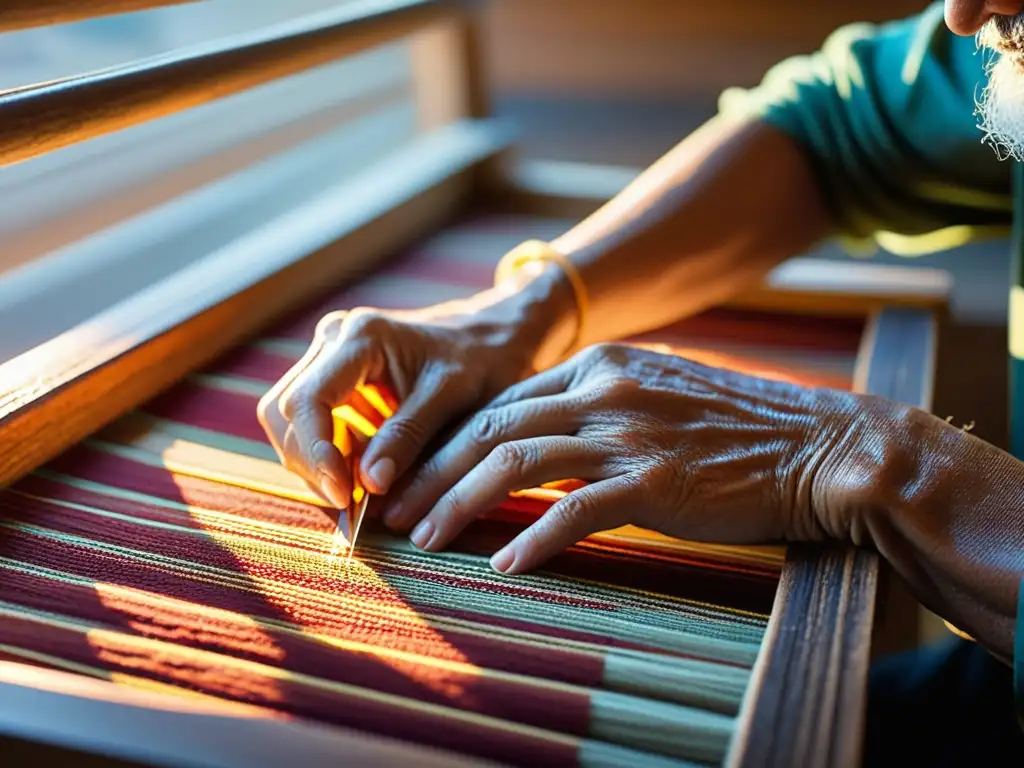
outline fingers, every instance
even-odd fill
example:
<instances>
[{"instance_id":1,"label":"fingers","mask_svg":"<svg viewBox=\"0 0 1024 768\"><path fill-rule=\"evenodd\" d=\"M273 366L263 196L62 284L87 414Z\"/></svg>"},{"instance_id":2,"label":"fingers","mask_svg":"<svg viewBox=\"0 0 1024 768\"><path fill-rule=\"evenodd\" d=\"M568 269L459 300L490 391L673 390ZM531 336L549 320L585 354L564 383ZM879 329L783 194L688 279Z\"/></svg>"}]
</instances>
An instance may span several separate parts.
<instances>
[{"instance_id":1,"label":"fingers","mask_svg":"<svg viewBox=\"0 0 1024 768\"><path fill-rule=\"evenodd\" d=\"M425 463L395 499L390 499L382 513L385 524L397 531L407 531L424 516L449 489L485 460L490 453L501 444L530 438L573 435L578 428L579 418L570 399L562 394L495 408L489 408L475 413L456 434Z\"/></svg>"},{"instance_id":2,"label":"fingers","mask_svg":"<svg viewBox=\"0 0 1024 768\"><path fill-rule=\"evenodd\" d=\"M316 358L324 346L326 340L318 334L305 353L260 400L257 406L257 416L266 433L271 444L282 463L286 462L284 444L289 423L280 410L280 399L282 394L294 381Z\"/></svg>"},{"instance_id":3,"label":"fingers","mask_svg":"<svg viewBox=\"0 0 1024 768\"><path fill-rule=\"evenodd\" d=\"M547 437L502 443L492 450L485 460L474 468L442 497L411 533L410 538L415 545L428 551L444 549L471 522L480 515L494 508L513 491L539 486L547 482L567 478L604 479L605 451L595 442L573 437Z\"/></svg>"},{"instance_id":4,"label":"fingers","mask_svg":"<svg viewBox=\"0 0 1024 768\"><path fill-rule=\"evenodd\" d=\"M642 500L634 480L626 476L619 476L586 486L565 496L555 504L539 519L491 558L491 564L494 569L508 575L520 574L534 569L561 552L594 533L618 527L627 523Z\"/></svg>"},{"instance_id":5,"label":"fingers","mask_svg":"<svg viewBox=\"0 0 1024 768\"><path fill-rule=\"evenodd\" d=\"M298 454L293 427L282 411L282 398L292 385L318 358L326 346L340 335L342 324L348 313L341 311L330 313L323 317L316 328L313 341L303 355L260 400L257 406L257 417L266 432L269 441L279 459L286 468L300 475L312 491L328 502L337 505L343 494L335 494L335 500L328 498L318 478L311 473L308 467L296 463L295 458ZM345 467L343 474L347 477L349 471ZM343 480L342 487L347 486Z\"/></svg>"},{"instance_id":6,"label":"fingers","mask_svg":"<svg viewBox=\"0 0 1024 768\"><path fill-rule=\"evenodd\" d=\"M371 440L363 457L362 481L373 494L382 495L389 491L397 478L408 469L443 427L472 406L476 395L464 382L454 377L451 369L442 365L435 365L424 370L411 393L399 406L393 416L385 421Z\"/></svg>"},{"instance_id":7,"label":"fingers","mask_svg":"<svg viewBox=\"0 0 1024 768\"><path fill-rule=\"evenodd\" d=\"M564 363L560 365L539 373L510 386L489 403L486 408L497 408L535 398L539 398L559 394L566 391L573 376L572 367Z\"/></svg>"},{"instance_id":8,"label":"fingers","mask_svg":"<svg viewBox=\"0 0 1024 768\"><path fill-rule=\"evenodd\" d=\"M342 344L334 343L322 349L315 359L285 390L280 399L280 411L290 423L293 439L284 449L289 467L322 489L323 494L338 507L348 507L352 486L347 463L334 443L334 429L333 407L346 400L376 363L370 343L360 340Z\"/></svg>"}]
</instances>

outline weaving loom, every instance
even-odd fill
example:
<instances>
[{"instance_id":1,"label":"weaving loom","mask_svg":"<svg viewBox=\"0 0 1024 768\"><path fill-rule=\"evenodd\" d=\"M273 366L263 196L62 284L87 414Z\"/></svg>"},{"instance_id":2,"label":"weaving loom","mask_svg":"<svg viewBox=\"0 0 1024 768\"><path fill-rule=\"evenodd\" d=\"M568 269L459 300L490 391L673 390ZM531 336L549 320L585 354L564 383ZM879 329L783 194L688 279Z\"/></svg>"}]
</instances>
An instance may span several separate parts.
<instances>
[{"instance_id":1,"label":"weaving loom","mask_svg":"<svg viewBox=\"0 0 1024 768\"><path fill-rule=\"evenodd\" d=\"M747 548L690 544L629 527L593 536L527 577L506 578L491 571L486 558L566 490L546 487L514 495L440 554L426 554L369 520L348 563L333 548L337 516L279 464L256 419L256 400L305 352L317 321L328 311L359 306L416 307L468 295L490 284L500 254L524 239L556 233L604 192L579 195L533 187L495 162L508 145L507 133L485 118L472 17L456 2L390 2L374 14L322 17L313 26L266 33L237 56L211 46L206 54L223 66L203 82L192 79L188 56L79 82L0 95L0 157L5 164L165 113L241 88L331 59L328 44L344 40L343 52L427 29L453 69L419 80L428 134L365 178L362 197L351 186L308 206L0 368L3 390L0 513L0 749L25 761L58 755L164 765L374 764L647 766L856 764L879 565L870 553L809 547ZM805 261L790 263L737 302L632 341L674 351L704 362L802 383L867 391L928 407L937 312L947 287L930 273ZM99 92L124 102L118 117L91 106ZM38 22L27 2L0 26ZM134 82L159 83L137 98ZM97 13L130 4L95 3Z\"/></svg>"}]
</instances>

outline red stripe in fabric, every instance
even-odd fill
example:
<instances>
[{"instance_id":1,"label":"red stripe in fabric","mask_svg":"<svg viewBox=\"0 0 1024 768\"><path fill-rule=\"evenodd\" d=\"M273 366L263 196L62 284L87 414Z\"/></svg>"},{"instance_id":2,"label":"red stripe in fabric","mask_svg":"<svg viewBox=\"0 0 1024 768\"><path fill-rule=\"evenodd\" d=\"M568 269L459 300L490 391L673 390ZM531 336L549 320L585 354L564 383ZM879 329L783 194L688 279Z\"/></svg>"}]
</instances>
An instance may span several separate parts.
<instances>
[{"instance_id":1,"label":"red stripe in fabric","mask_svg":"<svg viewBox=\"0 0 1024 768\"><path fill-rule=\"evenodd\" d=\"M616 582L624 586L650 590L687 599L734 605L738 608L763 613L769 612L777 583L777 573L730 573L681 559L666 562L663 557L576 547L547 564L545 570L559 574L602 581L614 572ZM324 532L333 530L333 521L320 508L286 501L240 489L209 494L215 498L205 498L202 490L217 491L217 484L174 476L165 470L85 449L75 449L84 459L74 460L74 454L64 456L53 465L56 470L88 479L213 509ZM523 523L498 520L481 520L474 523L451 547L456 550L485 555L491 554L522 530ZM481 583L423 570L417 577L437 584L475 588L549 602L558 598L537 595L525 588L506 585L498 588L492 583ZM190 552L194 538L177 534L177 546L191 559L208 550L211 557L224 555L216 544ZM571 601L564 604L607 610L609 606L597 602ZM133 547L133 535L129 533L117 542ZM152 543L155 552L173 539L164 539ZM379 566L381 573L396 573L393 567L385 563ZM269 567L257 561L245 565L252 568ZM72 500L70 488L59 497ZM111 531L102 526L96 533L101 536ZM227 560L228 567L237 567L237 560ZM60 525L67 515L58 515ZM109 509L109 504L95 504Z\"/></svg>"},{"instance_id":2,"label":"red stripe in fabric","mask_svg":"<svg viewBox=\"0 0 1024 768\"><path fill-rule=\"evenodd\" d=\"M683 599L730 606L740 610L770 614L778 582L778 574L765 575L760 573L731 573L701 565L668 561L627 553L579 547L573 547L548 561L541 570L546 573L606 583L611 575L616 586L638 589ZM450 545L450 550L482 555L491 555L514 538L522 529L521 525L507 523L497 520L478 520Z\"/></svg>"},{"instance_id":3,"label":"red stripe in fabric","mask_svg":"<svg viewBox=\"0 0 1024 768\"><path fill-rule=\"evenodd\" d=\"M205 371L209 373L241 377L273 384L286 374L296 362L296 360L256 347L249 346L241 348L223 357Z\"/></svg>"},{"instance_id":4,"label":"red stripe in fabric","mask_svg":"<svg viewBox=\"0 0 1024 768\"><path fill-rule=\"evenodd\" d=\"M323 532L334 531L335 519L320 507L259 492L184 475L175 474L161 467L155 467L83 446L78 446L48 464L48 469L75 477L173 501L277 524Z\"/></svg>"},{"instance_id":5,"label":"red stripe in fabric","mask_svg":"<svg viewBox=\"0 0 1024 768\"><path fill-rule=\"evenodd\" d=\"M0 636L5 644L29 648L79 663L124 672L226 698L274 708L302 716L361 730L390 735L399 732L404 739L427 745L459 751L483 758L521 765L573 765L576 761L575 747L530 734L514 732L477 721L458 720L445 713L417 711L345 692L328 690L289 679L278 679L250 669L220 667L215 660L200 659L169 644L155 650L135 644L130 637L88 634L23 618L9 618L0 623Z\"/></svg>"},{"instance_id":6,"label":"red stripe in fabric","mask_svg":"<svg viewBox=\"0 0 1024 768\"><path fill-rule=\"evenodd\" d=\"M763 613L769 612L777 583L777 572L739 571L731 573L721 566L711 569L708 565L676 557L667 557L603 548L575 547L552 561L544 569L558 574L602 581L612 572L618 584L688 599L733 605L740 609ZM510 585L497 585L425 570L416 575L422 580L444 585L472 588L530 599L602 610L614 610L613 606L597 601L574 600ZM94 453L92 460L101 464L99 472L75 472L79 476L117 486L130 479L135 490L152 491L144 476L149 475L156 480L174 478L164 470ZM485 555L493 553L522 529L523 523L491 519L475 521L452 546L453 550ZM302 526L322 532L332 530L333 523L320 509L295 503L300 515L282 515L276 509L270 518L259 507L263 496L239 489L239 493L224 496L248 496L254 507L246 517ZM188 557L194 558L207 551L212 558L223 558L223 550L216 544L193 541L194 536L167 533L151 543L155 552L173 543ZM118 505L91 498L80 502L131 514L132 503ZM183 501L182 489L172 482L161 496L172 500ZM42 496L56 491L58 498L75 500L76 491L49 488ZM237 560L231 558L209 563L231 568L237 565ZM115 542L133 547L134 534L128 533ZM386 562L378 566L380 574L400 572ZM58 514L57 526L67 524L70 519L66 514ZM99 536L110 535L111 529L101 525L95 533ZM244 564L250 568L271 567L259 561ZM237 514L241 505L220 505ZM83 523L94 523L95 517L85 516ZM289 579L286 574L277 574L274 578ZM88 467L91 461L77 463ZM91 528L80 531L91 535ZM24 488L32 493L32 485Z\"/></svg>"},{"instance_id":7,"label":"red stripe in fabric","mask_svg":"<svg viewBox=\"0 0 1024 768\"><path fill-rule=\"evenodd\" d=\"M379 282L375 283L371 280L352 286L338 293L329 295L278 325L268 334L268 338L287 338L308 342L312 340L317 324L328 312L364 307L372 307L380 309L413 309L467 297L475 293L472 288L440 282L424 282L420 285L393 287Z\"/></svg>"},{"instance_id":8,"label":"red stripe in fabric","mask_svg":"<svg viewBox=\"0 0 1024 768\"><path fill-rule=\"evenodd\" d=\"M654 545L647 547L641 542L618 546L610 542L600 544L589 542L584 544L589 550L618 552L631 557L641 556L652 561L677 563L714 569L728 573L749 574L777 580L780 568L764 565L725 562L721 559L709 556L701 557L699 553L672 553ZM514 525L521 529L533 523L551 507L551 502L547 500L518 496L507 498L497 509L489 512L481 519Z\"/></svg>"},{"instance_id":9,"label":"red stripe in fabric","mask_svg":"<svg viewBox=\"0 0 1024 768\"><path fill-rule=\"evenodd\" d=\"M316 589L325 593L344 594L358 598L403 604L404 600L386 584L388 575L402 575L413 577L409 572L386 563L374 565L373 569L380 578L378 583L370 584L363 581L354 581L341 569L334 575L311 573L270 562L247 552L229 552L213 539L192 533L150 528L94 515L36 499L7 497L0 500L0 506L10 519L29 521L56 531L87 537L92 540L167 556L222 569L255 575L282 583ZM521 587L426 571L415 574L417 580L458 587L581 609L616 611L613 604Z\"/></svg>"},{"instance_id":10,"label":"red stripe in fabric","mask_svg":"<svg viewBox=\"0 0 1024 768\"><path fill-rule=\"evenodd\" d=\"M39 478L28 478L17 487L22 492L110 511L140 520L146 520L175 525L199 531L217 531L239 535L238 526L225 521L211 520L204 523L188 512L110 496ZM16 513L26 521L42 519L34 517L36 500L7 494L0 496L0 506L25 511ZM244 535L252 540L278 544L282 537L275 531L265 532L249 529ZM323 543L312 540L303 544L291 538L288 546L312 552L323 552ZM330 532L325 525L324 535ZM89 514L75 511L71 511L75 514Z\"/></svg>"},{"instance_id":11,"label":"red stripe in fabric","mask_svg":"<svg viewBox=\"0 0 1024 768\"><path fill-rule=\"evenodd\" d=\"M464 660L481 667L588 687L600 687L604 662L599 655L551 646L541 646L486 634L475 634L438 627L411 610L398 612L397 619L355 612L352 607L305 602L299 595L282 607L275 598L209 583L199 582L140 563L118 562L112 569L110 556L82 547L56 542L51 546L66 559L61 562L45 549L49 544L27 534L0 531L0 539L17 548L26 562L57 569L69 574L243 614L266 620L288 621L310 631L348 641L380 645L390 649L447 661ZM499 620L498 625L544 638L533 626L522 622ZM480 618L458 611L443 611L444 617L474 621ZM581 634L567 639L598 642L600 638ZM13 593L15 603L24 599ZM554 637L575 634L558 632ZM8 583L6 575L0 585Z\"/></svg>"},{"instance_id":12,"label":"red stripe in fabric","mask_svg":"<svg viewBox=\"0 0 1024 768\"><path fill-rule=\"evenodd\" d=\"M173 501L271 523L327 534L334 530L334 518L318 507L188 476L176 475L162 468L154 467L85 447L79 446L51 463L49 468L68 475ZM77 489L62 483L29 477L19 482L15 487L26 492L65 500L151 519L159 519L167 513L137 502L120 501L111 497ZM488 531L489 527L482 522L475 523L455 545L465 550L488 555L488 547L499 547L502 537L511 535L541 514L548 506L548 502L519 498L506 502L514 509L518 506L526 510L521 515L514 511L492 513L496 521L510 523L509 528ZM672 556L671 560L687 565L725 569L722 564ZM733 568L775 580L777 576L775 569ZM173 520L179 524L195 525L191 518ZM627 561L635 562L639 556L635 552L625 555ZM646 554L652 564L664 561L658 557ZM701 581L708 577L704 569Z\"/></svg>"},{"instance_id":13,"label":"red stripe in fabric","mask_svg":"<svg viewBox=\"0 0 1024 768\"><path fill-rule=\"evenodd\" d=\"M573 671L572 657L556 655L572 652L554 648L542 652L531 647L522 652L508 650L515 640L472 635L428 625L430 615L507 628L541 638L561 639L589 643L597 646L663 653L661 648L590 632L554 627L521 619L509 619L459 609L417 605L414 601L398 604L397 617L389 618L366 613L329 599L318 601L307 594L263 595L257 585L247 585L244 572L238 587L203 581L198 573L191 577L142 562L125 560L84 546L39 537L31 533L0 529L0 555L95 580L162 594L208 606L268 619L287 617L288 621L317 632L359 642L384 645L395 650L456 660L461 656L480 666L592 686L591 677L562 677ZM597 674L596 668L588 667L581 675ZM439 633L446 643L437 644ZM457 655L452 655L452 647L459 649ZM686 656L668 651L667 655Z\"/></svg>"},{"instance_id":14,"label":"red stripe in fabric","mask_svg":"<svg viewBox=\"0 0 1024 768\"><path fill-rule=\"evenodd\" d=\"M294 672L499 718L580 736L587 734L590 701L587 693L533 685L526 681L497 680L469 671L454 671L407 660L384 660L372 654L326 645L316 639L255 626L239 617L198 612L194 605L143 593L97 593L94 587L62 583L31 574L6 573L0 583L0 599L37 609L71 616L129 633L276 666Z\"/></svg>"},{"instance_id":15,"label":"red stripe in fabric","mask_svg":"<svg viewBox=\"0 0 1024 768\"><path fill-rule=\"evenodd\" d=\"M492 263L475 263L464 260L407 258L394 263L379 274L390 276L419 279L440 282L482 290L492 286L497 259Z\"/></svg>"},{"instance_id":16,"label":"red stripe in fabric","mask_svg":"<svg viewBox=\"0 0 1024 768\"><path fill-rule=\"evenodd\" d=\"M183 382L164 394L147 403L141 410L150 415L217 432L269 444L266 434L257 418L258 397L218 389L191 382Z\"/></svg>"},{"instance_id":17,"label":"red stripe in fabric","mask_svg":"<svg viewBox=\"0 0 1024 768\"><path fill-rule=\"evenodd\" d=\"M317 325L323 316L333 311L350 309L367 306L382 309L409 309L418 308L471 295L474 290L464 286L452 286L441 283L424 284L421 290L389 289L367 281L326 296L276 326L268 338L288 338L308 342L312 340Z\"/></svg>"}]
</instances>

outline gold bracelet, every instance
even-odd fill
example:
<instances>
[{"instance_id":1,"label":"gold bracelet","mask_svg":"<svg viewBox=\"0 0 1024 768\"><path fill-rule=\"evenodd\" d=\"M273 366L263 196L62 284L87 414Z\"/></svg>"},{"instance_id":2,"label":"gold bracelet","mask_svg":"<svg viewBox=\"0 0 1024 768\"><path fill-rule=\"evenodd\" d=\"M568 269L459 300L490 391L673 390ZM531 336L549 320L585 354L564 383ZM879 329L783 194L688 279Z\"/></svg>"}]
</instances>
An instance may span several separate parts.
<instances>
[{"instance_id":1,"label":"gold bracelet","mask_svg":"<svg viewBox=\"0 0 1024 768\"><path fill-rule=\"evenodd\" d=\"M510 277L525 264L536 262L548 262L557 265L569 281L574 295L576 310L576 320L575 333L563 353L562 359L566 358L575 348L581 338L589 306L589 299L586 285L577 267L563 254L549 244L538 240L529 240L516 247L504 255L497 266L495 273L495 286L499 285Z\"/></svg>"}]
</instances>

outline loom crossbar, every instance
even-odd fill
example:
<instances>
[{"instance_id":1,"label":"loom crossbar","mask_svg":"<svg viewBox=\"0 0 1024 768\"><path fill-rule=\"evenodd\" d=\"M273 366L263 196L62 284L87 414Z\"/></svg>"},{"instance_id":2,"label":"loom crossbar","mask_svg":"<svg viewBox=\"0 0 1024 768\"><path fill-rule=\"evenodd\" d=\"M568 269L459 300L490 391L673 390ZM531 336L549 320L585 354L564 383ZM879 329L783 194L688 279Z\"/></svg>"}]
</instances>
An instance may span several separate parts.
<instances>
[{"instance_id":1,"label":"loom crossbar","mask_svg":"<svg viewBox=\"0 0 1024 768\"><path fill-rule=\"evenodd\" d=\"M16 163L89 139L210 102L274 80L295 74L405 37L452 16L455 7L439 0L377 0L354 3L309 15L263 29L91 73L0 93L0 166Z\"/></svg>"},{"instance_id":2,"label":"loom crossbar","mask_svg":"<svg viewBox=\"0 0 1024 768\"><path fill-rule=\"evenodd\" d=\"M21 29L54 25L107 16L134 12L175 5L181 5L201 0L5 0L0 9L0 32Z\"/></svg>"}]
</instances>

